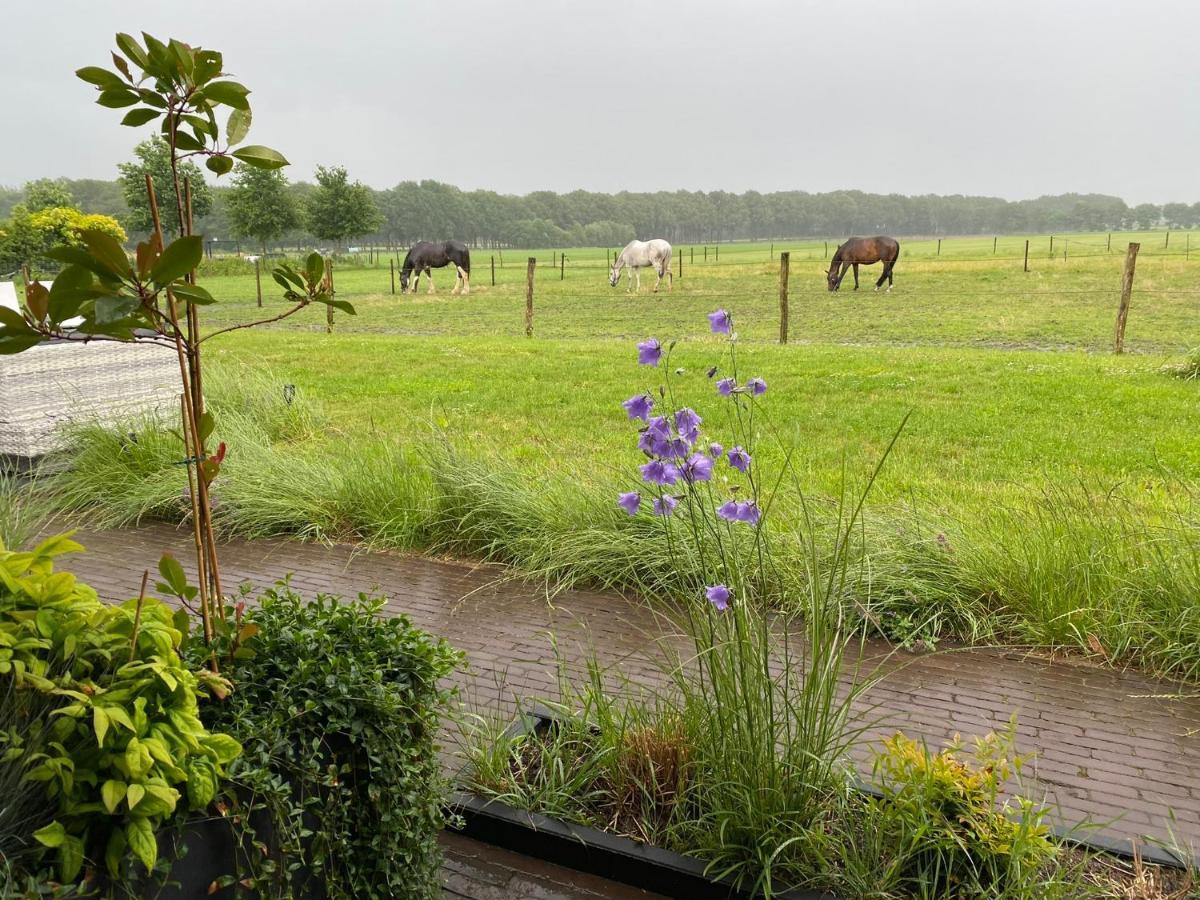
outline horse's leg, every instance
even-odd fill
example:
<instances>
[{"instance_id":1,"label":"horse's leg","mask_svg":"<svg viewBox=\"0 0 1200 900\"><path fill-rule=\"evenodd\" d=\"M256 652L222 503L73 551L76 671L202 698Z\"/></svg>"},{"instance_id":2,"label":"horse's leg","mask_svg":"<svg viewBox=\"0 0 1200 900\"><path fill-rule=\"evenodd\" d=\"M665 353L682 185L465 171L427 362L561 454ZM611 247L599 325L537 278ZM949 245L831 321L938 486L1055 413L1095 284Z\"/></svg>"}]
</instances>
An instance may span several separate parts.
<instances>
[{"instance_id":1,"label":"horse's leg","mask_svg":"<svg viewBox=\"0 0 1200 900\"><path fill-rule=\"evenodd\" d=\"M853 270L855 285L854 290L858 291L859 287L859 263L853 263Z\"/></svg>"},{"instance_id":2,"label":"horse's leg","mask_svg":"<svg viewBox=\"0 0 1200 900\"><path fill-rule=\"evenodd\" d=\"M464 295L469 295L470 288L469 285L469 273L460 267L459 269L462 279L463 287L461 293Z\"/></svg>"},{"instance_id":3,"label":"horse's leg","mask_svg":"<svg viewBox=\"0 0 1200 900\"><path fill-rule=\"evenodd\" d=\"M889 284L888 284L887 292L889 293L894 284L894 276L893 278L894 267L896 260L893 259L887 266L887 272Z\"/></svg>"},{"instance_id":4,"label":"horse's leg","mask_svg":"<svg viewBox=\"0 0 1200 900\"><path fill-rule=\"evenodd\" d=\"M845 275L848 271L850 267L850 263L846 262L841 262L837 280L837 286L840 291L840 286L844 279Z\"/></svg>"},{"instance_id":5,"label":"horse's leg","mask_svg":"<svg viewBox=\"0 0 1200 900\"><path fill-rule=\"evenodd\" d=\"M663 274L661 266L656 266L655 269L657 277L656 283L653 289L652 293L657 293L663 277Z\"/></svg>"},{"instance_id":6,"label":"horse's leg","mask_svg":"<svg viewBox=\"0 0 1200 900\"><path fill-rule=\"evenodd\" d=\"M889 264L885 260L883 263L881 275L875 285L875 291L877 292L887 278L889 273Z\"/></svg>"},{"instance_id":7,"label":"horse's leg","mask_svg":"<svg viewBox=\"0 0 1200 900\"><path fill-rule=\"evenodd\" d=\"M410 288L410 293L415 295L417 293L421 274L421 270L418 268L413 271L414 279Z\"/></svg>"},{"instance_id":8,"label":"horse's leg","mask_svg":"<svg viewBox=\"0 0 1200 900\"><path fill-rule=\"evenodd\" d=\"M452 295L456 295L460 293L461 289L461 269L455 264L455 284L451 292Z\"/></svg>"}]
</instances>

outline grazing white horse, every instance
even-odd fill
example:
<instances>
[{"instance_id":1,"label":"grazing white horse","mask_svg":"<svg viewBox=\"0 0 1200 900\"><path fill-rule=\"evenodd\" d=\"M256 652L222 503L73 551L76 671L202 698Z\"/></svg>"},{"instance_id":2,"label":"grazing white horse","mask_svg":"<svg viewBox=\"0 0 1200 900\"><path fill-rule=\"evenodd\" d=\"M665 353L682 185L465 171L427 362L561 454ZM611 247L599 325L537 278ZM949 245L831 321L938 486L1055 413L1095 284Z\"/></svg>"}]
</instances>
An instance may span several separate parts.
<instances>
[{"instance_id":1,"label":"grazing white horse","mask_svg":"<svg viewBox=\"0 0 1200 900\"><path fill-rule=\"evenodd\" d=\"M658 276L654 289L656 293L663 278L668 278L669 290L673 292L672 247L667 241L660 239L647 241L632 240L621 252L612 266L610 274L610 285L615 288L620 281L622 268L627 269L629 278L627 290L640 290L640 268L653 266Z\"/></svg>"}]
</instances>

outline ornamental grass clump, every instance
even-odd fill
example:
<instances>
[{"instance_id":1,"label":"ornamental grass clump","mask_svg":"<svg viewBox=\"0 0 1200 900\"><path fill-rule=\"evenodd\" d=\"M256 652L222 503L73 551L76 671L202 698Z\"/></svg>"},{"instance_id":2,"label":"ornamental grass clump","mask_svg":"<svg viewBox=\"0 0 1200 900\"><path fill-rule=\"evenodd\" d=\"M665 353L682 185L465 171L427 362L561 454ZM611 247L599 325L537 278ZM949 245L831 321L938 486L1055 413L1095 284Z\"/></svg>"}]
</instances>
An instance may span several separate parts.
<instances>
[{"instance_id":1,"label":"ornamental grass clump","mask_svg":"<svg viewBox=\"0 0 1200 900\"><path fill-rule=\"evenodd\" d=\"M681 802L675 804L669 829L671 845L709 860L709 873L768 894L815 877L817 866L808 851L818 841L827 810L845 784L849 748L860 732L851 709L867 682L859 678L842 611L862 498L842 512L830 549L828 533L815 527L792 465L792 450L769 423L764 406L768 383L740 372L733 318L725 309L709 314L711 332L724 338L720 360L696 376L670 365L673 347L652 338L637 344L637 362L664 375L623 404L627 419L638 424L636 447L646 460L637 466L638 487L620 493L615 502L630 518L657 521L675 579L694 600L681 604L678 620L694 646L669 666L670 702L661 704L678 722L655 733L675 735L681 746ZM775 494L787 482L795 489L802 526L787 545L806 573L790 597L767 596L780 585L769 529ZM690 381L707 380L714 400L712 413L679 402ZM768 473L758 464L758 446L765 440L784 443L780 470Z\"/></svg>"}]
</instances>

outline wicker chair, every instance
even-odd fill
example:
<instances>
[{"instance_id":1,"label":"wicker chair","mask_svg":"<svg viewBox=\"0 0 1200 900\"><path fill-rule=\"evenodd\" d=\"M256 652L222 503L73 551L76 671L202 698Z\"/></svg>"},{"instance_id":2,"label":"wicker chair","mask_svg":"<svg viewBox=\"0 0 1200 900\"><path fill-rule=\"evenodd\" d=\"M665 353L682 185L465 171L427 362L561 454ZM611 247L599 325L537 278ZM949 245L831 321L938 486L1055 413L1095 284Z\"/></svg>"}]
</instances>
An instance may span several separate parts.
<instances>
[{"instance_id":1,"label":"wicker chair","mask_svg":"<svg viewBox=\"0 0 1200 900\"><path fill-rule=\"evenodd\" d=\"M102 340L85 341L80 337L48 341L16 355L0 356L0 455L28 459L40 457L63 446L63 425L92 421L109 427L134 418L161 415L167 422L177 418L181 383L175 351L159 344ZM16 289L12 282L0 282L0 305L17 308Z\"/></svg>"}]
</instances>

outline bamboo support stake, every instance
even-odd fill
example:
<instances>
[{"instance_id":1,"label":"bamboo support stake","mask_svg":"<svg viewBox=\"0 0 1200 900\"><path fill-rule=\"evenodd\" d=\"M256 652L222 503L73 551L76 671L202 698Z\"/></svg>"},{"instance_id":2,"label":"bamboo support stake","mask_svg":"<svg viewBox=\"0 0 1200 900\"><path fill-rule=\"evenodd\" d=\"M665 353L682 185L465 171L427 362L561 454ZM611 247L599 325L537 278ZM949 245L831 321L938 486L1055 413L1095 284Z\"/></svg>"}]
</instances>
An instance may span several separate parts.
<instances>
[{"instance_id":1,"label":"bamboo support stake","mask_svg":"<svg viewBox=\"0 0 1200 900\"><path fill-rule=\"evenodd\" d=\"M207 457L203 436L199 431L199 425L205 409L200 352L200 330L197 305L188 303L186 308L187 326L187 343L192 395L192 425L196 450L197 465ZM217 615L224 621L225 612L214 528L212 522L211 503L208 491L208 482L198 470L198 484L205 546L208 560L207 568L210 581L210 599L215 600ZM184 207L185 213L184 232L190 236L193 232L193 222L192 193L190 179L184 178ZM198 278L194 269L187 276L189 283L195 284Z\"/></svg>"},{"instance_id":2,"label":"bamboo support stake","mask_svg":"<svg viewBox=\"0 0 1200 900\"><path fill-rule=\"evenodd\" d=\"M132 663L136 656L136 650L139 634L149 575L149 571L147 568L144 572L135 611L135 617L131 635L129 659L128 661Z\"/></svg>"},{"instance_id":3,"label":"bamboo support stake","mask_svg":"<svg viewBox=\"0 0 1200 900\"><path fill-rule=\"evenodd\" d=\"M213 634L206 568L206 552L200 507L200 495L197 483L199 473L194 471L191 461L194 457L191 423L195 420L192 415L188 359L183 343L175 300L172 292L167 290L169 317L172 327L181 379L181 410L183 422L184 455L189 460L186 466L189 484L189 498L192 510L193 535L198 571L198 586L202 619L206 640L211 641ZM146 172L145 181L153 226L153 237L162 249L162 230L157 200L151 175Z\"/></svg>"}]
</instances>

